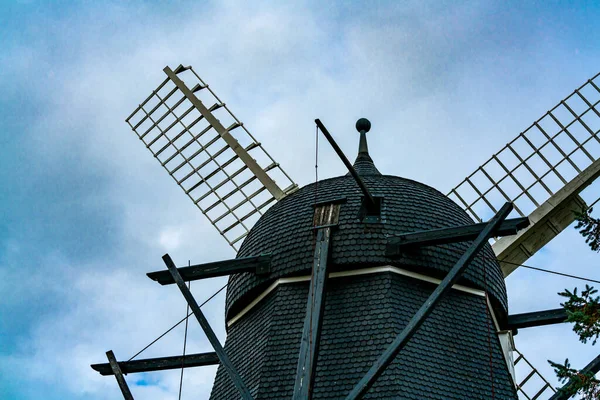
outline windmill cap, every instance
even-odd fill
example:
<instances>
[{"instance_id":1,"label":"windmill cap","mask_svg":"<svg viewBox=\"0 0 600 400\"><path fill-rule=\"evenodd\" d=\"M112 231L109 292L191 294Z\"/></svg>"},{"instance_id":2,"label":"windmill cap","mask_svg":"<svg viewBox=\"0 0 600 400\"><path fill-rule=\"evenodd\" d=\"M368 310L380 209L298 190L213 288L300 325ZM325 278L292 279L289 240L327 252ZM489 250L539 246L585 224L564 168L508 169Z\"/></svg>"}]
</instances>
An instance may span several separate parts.
<instances>
[{"instance_id":1,"label":"windmill cap","mask_svg":"<svg viewBox=\"0 0 600 400\"><path fill-rule=\"evenodd\" d=\"M380 199L380 222L363 221L359 216L363 207L363 196L352 176L341 176L318 181L301 188L277 202L263 214L245 238L238 254L239 258L256 256L262 254L271 254L271 272L267 277L248 273L231 275L227 291L226 312L228 320L246 307L274 282L281 278L310 275L313 266L315 238L314 223L316 204L339 204L339 217L328 252L328 272L341 272L374 267L396 268L439 279L443 279L470 245L467 241L435 246L426 246L391 258L386 256L387 241L391 237L413 232L474 224L472 218L457 204L436 189L409 179L377 173L372 164L363 159L357 169L363 181L374 197ZM496 316L502 320L506 317L508 305L503 274L490 245L486 245L467 267L461 278L460 285L488 292L492 304L497 311Z\"/></svg>"}]
</instances>

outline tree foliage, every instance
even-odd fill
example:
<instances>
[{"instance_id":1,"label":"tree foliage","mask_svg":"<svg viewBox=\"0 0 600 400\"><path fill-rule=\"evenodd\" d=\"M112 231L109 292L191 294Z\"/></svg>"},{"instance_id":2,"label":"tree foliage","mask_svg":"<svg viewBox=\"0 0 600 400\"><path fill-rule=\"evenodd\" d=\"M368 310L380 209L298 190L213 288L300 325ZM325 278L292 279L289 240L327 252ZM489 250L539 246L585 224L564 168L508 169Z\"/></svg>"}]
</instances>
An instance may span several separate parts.
<instances>
[{"instance_id":1,"label":"tree foliage","mask_svg":"<svg viewBox=\"0 0 600 400\"><path fill-rule=\"evenodd\" d=\"M563 383L570 382L570 384L562 389L567 396L572 396L577 394L581 395L584 400L595 400L600 398L600 382L595 378L593 373L589 372L588 373L571 368L568 358L563 364L556 363L549 361L553 368L560 382Z\"/></svg>"},{"instance_id":2,"label":"tree foliage","mask_svg":"<svg viewBox=\"0 0 600 400\"><path fill-rule=\"evenodd\" d=\"M566 289L564 292L560 292L559 295L569 299L560 305L565 308L568 317L567 321L573 323L573 330L579 337L581 342L586 343L591 339L594 346L600 335L600 296L593 296L599 291L588 285L586 287L579 296L577 287L572 292Z\"/></svg>"},{"instance_id":3,"label":"tree foliage","mask_svg":"<svg viewBox=\"0 0 600 400\"><path fill-rule=\"evenodd\" d=\"M560 304L567 311L567 321L573 323L573 330L578 335L581 342L586 343L591 340L593 345L595 345L600 335L600 296L593 296L599 291L588 285L579 295L577 287L570 291L566 289L558 294L568 300ZM572 396L579 393L584 400L596 400L600 399L600 382L594 376L594 374L571 368L568 359L562 364L556 363L548 360L554 369L560 382L564 383L569 382L565 390L568 396Z\"/></svg>"},{"instance_id":4,"label":"tree foliage","mask_svg":"<svg viewBox=\"0 0 600 400\"><path fill-rule=\"evenodd\" d=\"M591 214L594 208L588 208L590 209L585 209L580 212L575 212L575 215L577 223L575 228L579 230L581 234L585 239L586 243L589 245L592 250L597 252L600 251L600 219L592 217Z\"/></svg>"},{"instance_id":5,"label":"tree foliage","mask_svg":"<svg viewBox=\"0 0 600 400\"><path fill-rule=\"evenodd\" d=\"M578 335L581 342L586 343L591 340L594 346L600 335L600 297L594 295L599 291L588 285L585 289L579 295L577 287L571 291L567 289L557 294L567 299L562 305L567 313L567 322L573 323L573 330ZM585 400L600 400L600 381L595 378L595 373L572 369L567 358L563 364L548 361L554 369L560 382L565 383L570 382L563 389L569 397L578 394ZM589 208L575 213L577 223L575 228L579 230L585 241L593 251L600 252L600 219L591 216L593 209Z\"/></svg>"}]
</instances>

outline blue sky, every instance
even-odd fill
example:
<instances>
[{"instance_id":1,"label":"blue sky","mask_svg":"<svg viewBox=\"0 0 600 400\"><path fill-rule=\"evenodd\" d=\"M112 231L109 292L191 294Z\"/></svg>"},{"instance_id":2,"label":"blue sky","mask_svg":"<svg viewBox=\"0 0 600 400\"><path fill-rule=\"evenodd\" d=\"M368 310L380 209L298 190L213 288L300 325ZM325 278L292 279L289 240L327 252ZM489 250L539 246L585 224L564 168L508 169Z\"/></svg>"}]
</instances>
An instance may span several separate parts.
<instances>
[{"instance_id":1,"label":"blue sky","mask_svg":"<svg viewBox=\"0 0 600 400\"><path fill-rule=\"evenodd\" d=\"M104 352L112 348L119 358L128 358L185 314L185 304L174 288L156 287L143 274L161 267L160 256L168 251L179 264L205 262L232 257L231 250L129 131L124 119L162 79L164 65L191 64L301 186L314 178L314 117L324 120L351 159L358 140L353 125L359 117L368 117L373 125L368 145L380 171L421 181L445 192L556 103L600 70L600 8L597 2L422 2L272 3L218 2L47 2L33 1L0 1L0 125L1 165L0 276L0 397L20 399L118 399L115 380L98 376L87 365L103 361ZM598 349L579 344L567 325L523 330L515 338L518 348L552 379L545 360L571 358L575 366L587 363ZM512 313L557 307L560 300L555 292L581 283L520 269L507 280ZM572 228L529 261L530 265L599 278L598 255L589 251ZM177 398L178 372L139 375L133 394L148 399ZM212 383L214 368L187 370L184 397L206 398ZM183 332L178 329L144 353L151 356L179 353ZM319 171L322 178L344 174L343 165L322 145ZM224 340L222 295L206 306L209 318ZM190 329L190 351L209 351L210 347L194 323ZM223 280L193 284L197 299L208 297Z\"/></svg>"}]
</instances>

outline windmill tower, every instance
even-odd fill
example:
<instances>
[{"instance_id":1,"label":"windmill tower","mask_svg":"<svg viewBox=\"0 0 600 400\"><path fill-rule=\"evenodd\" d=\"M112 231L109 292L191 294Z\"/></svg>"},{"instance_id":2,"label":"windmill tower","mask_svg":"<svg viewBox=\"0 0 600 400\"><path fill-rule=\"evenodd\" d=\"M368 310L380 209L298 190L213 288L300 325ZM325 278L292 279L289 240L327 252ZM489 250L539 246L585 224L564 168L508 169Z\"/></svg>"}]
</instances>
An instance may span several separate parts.
<instances>
[{"instance_id":1,"label":"windmill tower","mask_svg":"<svg viewBox=\"0 0 600 400\"><path fill-rule=\"evenodd\" d=\"M538 372L532 367L525 381L517 381L513 369L523 356L514 357L513 330L566 320L560 309L525 315L509 315L504 278L573 221L573 210L587 207L578 194L600 174L600 152L593 152L590 146L599 144L600 114L596 108L600 95L595 76L515 139L467 178L447 196L432 188L409 179L380 173L368 150L369 120L358 120L359 152L353 164L348 161L322 123L315 121L347 167L349 174L316 182L300 189L190 67L179 66L175 70L165 67L166 80L126 119L137 135L238 254L235 259L180 268L165 254L167 270L147 274L161 284L177 284L216 352L119 363L109 351L109 363L92 366L103 374L115 374L126 398L132 398L122 373L219 364L210 399L363 398L517 399L517 391L527 398L546 398L553 390L547 382L531 394L524 386ZM228 337L223 348L184 282L229 274L225 314ZM572 141L574 149L566 149L563 136ZM561 156L552 158L547 154L550 147Z\"/></svg>"}]
</instances>

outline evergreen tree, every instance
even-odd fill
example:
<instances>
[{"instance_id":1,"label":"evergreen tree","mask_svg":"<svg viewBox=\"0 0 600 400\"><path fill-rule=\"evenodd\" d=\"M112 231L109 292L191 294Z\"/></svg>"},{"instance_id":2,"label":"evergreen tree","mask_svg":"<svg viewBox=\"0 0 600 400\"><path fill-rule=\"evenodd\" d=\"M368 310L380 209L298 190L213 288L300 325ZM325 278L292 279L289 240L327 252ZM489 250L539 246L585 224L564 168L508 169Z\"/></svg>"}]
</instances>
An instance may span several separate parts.
<instances>
[{"instance_id":1,"label":"evergreen tree","mask_svg":"<svg viewBox=\"0 0 600 400\"><path fill-rule=\"evenodd\" d=\"M599 291L588 285L579 295L577 287L572 291L566 290L557 294L567 299L562 305L567 313L567 322L573 323L573 330L579 336L579 340L584 343L591 341L594 346L600 335L600 296L593 296ZM565 390L567 396L580 394L584 400L600 400L600 382L593 374L572 368L568 359L562 364L547 360L553 367L561 383L572 382ZM575 212L577 222L576 229L579 229L586 242L593 251L600 252L600 220L591 216L592 209Z\"/></svg>"}]
</instances>

